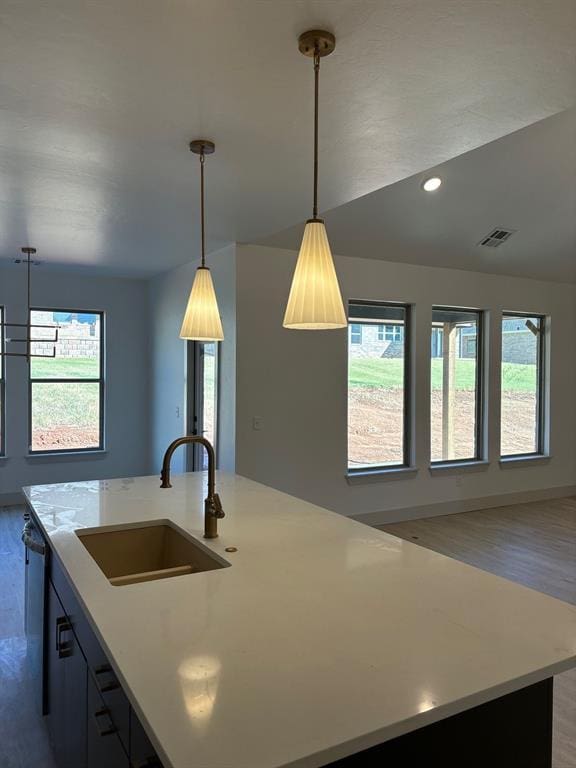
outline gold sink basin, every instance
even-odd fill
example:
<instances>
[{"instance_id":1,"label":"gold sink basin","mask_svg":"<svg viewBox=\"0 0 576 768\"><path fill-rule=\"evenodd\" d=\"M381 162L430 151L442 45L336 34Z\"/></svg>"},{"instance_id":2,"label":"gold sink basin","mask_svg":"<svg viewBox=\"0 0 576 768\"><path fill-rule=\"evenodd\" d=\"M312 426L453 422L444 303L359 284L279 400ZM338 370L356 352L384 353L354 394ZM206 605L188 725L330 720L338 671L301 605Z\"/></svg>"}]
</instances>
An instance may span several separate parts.
<instances>
[{"instance_id":1,"label":"gold sink basin","mask_svg":"<svg viewBox=\"0 0 576 768\"><path fill-rule=\"evenodd\" d=\"M112 585L119 586L214 570L230 566L230 564L187 533L169 521L162 520L138 524L132 524L103 528L82 529L75 532L80 540Z\"/></svg>"}]
</instances>

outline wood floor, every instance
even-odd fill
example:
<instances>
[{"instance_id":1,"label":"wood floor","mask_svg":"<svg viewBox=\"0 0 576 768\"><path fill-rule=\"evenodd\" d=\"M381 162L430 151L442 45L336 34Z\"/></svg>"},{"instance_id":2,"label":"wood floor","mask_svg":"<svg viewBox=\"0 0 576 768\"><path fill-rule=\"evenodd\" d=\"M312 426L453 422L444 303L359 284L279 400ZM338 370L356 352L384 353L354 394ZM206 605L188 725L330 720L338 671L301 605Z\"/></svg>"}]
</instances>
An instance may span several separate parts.
<instances>
[{"instance_id":1,"label":"wood floor","mask_svg":"<svg viewBox=\"0 0 576 768\"><path fill-rule=\"evenodd\" d=\"M576 605L576 497L567 498L397 523L379 527L387 532ZM555 678L554 756L553 768L576 768L576 669Z\"/></svg>"},{"instance_id":2,"label":"wood floor","mask_svg":"<svg viewBox=\"0 0 576 768\"><path fill-rule=\"evenodd\" d=\"M383 530L569 602L576 605L576 497L420 520L383 526ZM36 710L32 682L27 672L23 620L24 592L24 569L22 547L19 538L22 526L22 508L0 508L0 768L55 768L50 752L44 723ZM576 768L576 670L557 677L555 683L554 768Z\"/></svg>"}]
</instances>

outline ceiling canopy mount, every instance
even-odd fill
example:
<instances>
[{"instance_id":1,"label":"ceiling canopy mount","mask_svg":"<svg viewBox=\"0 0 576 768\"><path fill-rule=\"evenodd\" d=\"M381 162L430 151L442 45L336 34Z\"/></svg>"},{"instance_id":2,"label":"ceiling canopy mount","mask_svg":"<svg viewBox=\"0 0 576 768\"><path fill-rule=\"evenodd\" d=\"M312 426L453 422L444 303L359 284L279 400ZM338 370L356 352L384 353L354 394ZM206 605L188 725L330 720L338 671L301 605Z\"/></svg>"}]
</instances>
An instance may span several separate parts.
<instances>
[{"instance_id":1,"label":"ceiling canopy mount","mask_svg":"<svg viewBox=\"0 0 576 768\"><path fill-rule=\"evenodd\" d=\"M189 147L191 152L195 154L202 155L207 155L215 153L215 145L212 141L204 139L198 139L190 142Z\"/></svg>"},{"instance_id":2,"label":"ceiling canopy mount","mask_svg":"<svg viewBox=\"0 0 576 768\"><path fill-rule=\"evenodd\" d=\"M328 31L315 29L304 32L299 36L298 43L299 49L301 53L309 57L317 56L322 57L328 56L334 51L336 43L334 35Z\"/></svg>"}]
</instances>

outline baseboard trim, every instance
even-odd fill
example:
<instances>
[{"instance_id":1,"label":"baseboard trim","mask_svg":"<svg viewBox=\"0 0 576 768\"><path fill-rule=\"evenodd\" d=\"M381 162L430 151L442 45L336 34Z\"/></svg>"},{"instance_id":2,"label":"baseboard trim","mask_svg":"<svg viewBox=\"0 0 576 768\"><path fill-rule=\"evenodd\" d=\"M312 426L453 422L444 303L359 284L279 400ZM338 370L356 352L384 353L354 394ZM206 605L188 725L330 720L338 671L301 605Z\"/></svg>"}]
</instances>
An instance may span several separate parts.
<instances>
[{"instance_id":1,"label":"baseboard trim","mask_svg":"<svg viewBox=\"0 0 576 768\"><path fill-rule=\"evenodd\" d=\"M24 502L24 495L20 492L16 492L14 493L6 493L0 494L0 508L3 507L22 505Z\"/></svg>"},{"instance_id":2,"label":"baseboard trim","mask_svg":"<svg viewBox=\"0 0 576 768\"><path fill-rule=\"evenodd\" d=\"M375 526L415 519L446 515L504 506L572 496L576 495L576 484L551 488L500 494L477 498L462 499L425 505L387 510L356 515L352 515L351 518L368 525Z\"/></svg>"}]
</instances>

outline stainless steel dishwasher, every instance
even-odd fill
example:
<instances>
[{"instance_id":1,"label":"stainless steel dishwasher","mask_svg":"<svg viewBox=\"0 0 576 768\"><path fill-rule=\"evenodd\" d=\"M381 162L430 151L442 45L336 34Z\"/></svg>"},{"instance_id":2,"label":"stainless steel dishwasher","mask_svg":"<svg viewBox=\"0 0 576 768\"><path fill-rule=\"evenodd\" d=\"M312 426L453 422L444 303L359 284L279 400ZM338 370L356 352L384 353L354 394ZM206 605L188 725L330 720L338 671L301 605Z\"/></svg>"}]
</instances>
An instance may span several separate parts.
<instances>
[{"instance_id":1,"label":"stainless steel dishwasher","mask_svg":"<svg viewBox=\"0 0 576 768\"><path fill-rule=\"evenodd\" d=\"M42 714L46 714L46 694L44 682L44 619L46 600L47 556L48 552L44 538L28 512L25 512L22 539L25 549L25 612L24 616L27 645L27 659L30 672L35 684L37 708Z\"/></svg>"}]
</instances>

